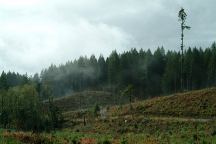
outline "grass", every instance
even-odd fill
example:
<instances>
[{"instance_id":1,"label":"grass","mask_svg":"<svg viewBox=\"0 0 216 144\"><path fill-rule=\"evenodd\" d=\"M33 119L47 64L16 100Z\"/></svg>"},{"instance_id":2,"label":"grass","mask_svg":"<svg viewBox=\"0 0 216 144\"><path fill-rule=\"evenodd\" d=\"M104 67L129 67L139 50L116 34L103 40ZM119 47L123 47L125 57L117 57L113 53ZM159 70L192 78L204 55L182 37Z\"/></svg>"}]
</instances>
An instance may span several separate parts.
<instances>
[{"instance_id":1,"label":"grass","mask_svg":"<svg viewBox=\"0 0 216 144\"><path fill-rule=\"evenodd\" d=\"M105 142L110 142L112 141L112 137L111 135L91 134L90 133L88 134L81 133L68 131L69 130L64 130L62 131L58 131L50 133L47 133L33 134L29 132L5 132L2 131L1 133L0 142L1 144L5 143L6 144L19 144L23 143L40 144L84 144L90 144L99 143L103 144Z\"/></svg>"},{"instance_id":2,"label":"grass","mask_svg":"<svg viewBox=\"0 0 216 144\"><path fill-rule=\"evenodd\" d=\"M3 144L23 144L21 142L12 137L6 137L3 135L4 131L3 129L0 129L0 143Z\"/></svg>"},{"instance_id":3,"label":"grass","mask_svg":"<svg viewBox=\"0 0 216 144\"><path fill-rule=\"evenodd\" d=\"M34 137L34 142L30 141L28 143L38 144L40 143L38 139L42 137L45 138L50 139L50 141L44 141L41 143L45 144L100 144L107 144L111 143L116 144L170 144L183 144L181 143L188 144L207 144L216 143L216 136L211 132L210 128L200 124L195 127L194 126L182 127L181 129L170 131L163 132L157 131L153 131L155 132L151 134L149 133L128 133L116 135L115 134L111 134L89 133L77 132L73 132L69 130L65 130L53 132L52 134L44 133L39 137ZM20 142L16 141L15 141L13 137L9 138L6 139L8 140L3 142L7 143L16 144L21 144ZM29 135L29 133L17 132L18 133L23 135Z\"/></svg>"}]
</instances>

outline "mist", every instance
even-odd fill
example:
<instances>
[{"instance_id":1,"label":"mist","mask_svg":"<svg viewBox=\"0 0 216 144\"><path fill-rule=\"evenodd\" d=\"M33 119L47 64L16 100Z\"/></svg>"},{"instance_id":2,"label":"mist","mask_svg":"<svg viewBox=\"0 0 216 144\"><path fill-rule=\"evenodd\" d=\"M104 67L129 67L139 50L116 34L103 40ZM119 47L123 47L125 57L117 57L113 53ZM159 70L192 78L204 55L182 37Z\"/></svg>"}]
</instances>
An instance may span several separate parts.
<instances>
[{"instance_id":1,"label":"mist","mask_svg":"<svg viewBox=\"0 0 216 144\"><path fill-rule=\"evenodd\" d=\"M179 50L180 44L179 40L180 34L180 28L177 16L177 11L183 6L188 13L188 24L192 25L192 29L186 35L187 41L184 45L189 46L206 47L212 44L216 37L216 34L211 30L216 28L214 17L208 15L216 12L214 6L216 1L210 0L207 2L199 0L197 1L191 1L169 0L165 2L161 0L152 0L154 1L142 0L135 1L127 0L126 2L121 0L117 2L104 0L102 1L96 0L90 1L82 0L78 2L66 0L56 1L58 0L19 0L19 2L12 0L0 1L0 6L0 70L11 71L15 71L23 74L28 73L32 75L37 72L38 73L52 64L58 65L63 64L68 61L76 59L80 56L89 56L93 54L97 57L102 53L106 58L114 49L118 52L123 52L135 47L138 49L142 48L145 50L149 49L154 50L159 46L163 46L167 50Z\"/></svg>"}]
</instances>

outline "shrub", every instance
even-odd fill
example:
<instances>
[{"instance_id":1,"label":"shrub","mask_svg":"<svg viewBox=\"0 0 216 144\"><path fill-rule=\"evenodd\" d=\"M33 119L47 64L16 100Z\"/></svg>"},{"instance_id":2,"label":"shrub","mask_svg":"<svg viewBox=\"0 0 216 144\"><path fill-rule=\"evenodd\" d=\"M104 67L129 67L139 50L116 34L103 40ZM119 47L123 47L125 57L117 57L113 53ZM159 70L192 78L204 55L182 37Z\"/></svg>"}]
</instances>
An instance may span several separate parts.
<instances>
[{"instance_id":1,"label":"shrub","mask_svg":"<svg viewBox=\"0 0 216 144\"><path fill-rule=\"evenodd\" d=\"M98 116L98 112L100 111L100 108L98 104L97 103L94 107L93 113L94 111L94 116Z\"/></svg>"},{"instance_id":2,"label":"shrub","mask_svg":"<svg viewBox=\"0 0 216 144\"><path fill-rule=\"evenodd\" d=\"M124 137L122 138L120 143L123 144L128 144L128 142Z\"/></svg>"},{"instance_id":3,"label":"shrub","mask_svg":"<svg viewBox=\"0 0 216 144\"><path fill-rule=\"evenodd\" d=\"M79 138L75 136L71 138L71 140L72 144L79 144L80 143L78 139Z\"/></svg>"},{"instance_id":4,"label":"shrub","mask_svg":"<svg viewBox=\"0 0 216 144\"><path fill-rule=\"evenodd\" d=\"M111 142L107 139L103 139L101 140L96 144L111 144Z\"/></svg>"}]
</instances>

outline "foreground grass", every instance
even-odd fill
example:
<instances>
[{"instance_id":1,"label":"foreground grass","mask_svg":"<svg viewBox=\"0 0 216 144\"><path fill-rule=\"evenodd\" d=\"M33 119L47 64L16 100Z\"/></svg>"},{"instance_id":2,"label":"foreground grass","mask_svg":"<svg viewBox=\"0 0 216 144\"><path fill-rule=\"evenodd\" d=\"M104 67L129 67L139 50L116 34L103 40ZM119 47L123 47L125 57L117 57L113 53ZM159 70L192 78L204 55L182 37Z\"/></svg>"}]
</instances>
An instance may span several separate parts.
<instances>
[{"instance_id":1,"label":"foreground grass","mask_svg":"<svg viewBox=\"0 0 216 144\"><path fill-rule=\"evenodd\" d=\"M159 127L154 127L153 125L149 127L147 126L139 129L145 129L141 132L137 131L129 131L126 129L131 129L130 125L126 126L116 127L111 127L107 129L107 133L100 132L98 127L98 132L92 129L94 125L90 126L90 125L84 127L80 127L79 132L69 129L62 130L49 133L42 133L38 135L27 132L5 132L1 131L0 143L19 144L23 143L42 144L112 144L170 144L212 144L216 143L216 122L198 123L187 123L189 122L181 123L169 123L170 127L166 127L166 126L160 122L158 122ZM120 131L116 132L114 131L110 131L110 129L117 129L120 128L126 131ZM152 124L157 125L154 121Z\"/></svg>"},{"instance_id":2,"label":"foreground grass","mask_svg":"<svg viewBox=\"0 0 216 144\"><path fill-rule=\"evenodd\" d=\"M0 144L23 144L14 138L12 137L4 137L3 132L5 131L2 129L0 129Z\"/></svg>"},{"instance_id":3,"label":"foreground grass","mask_svg":"<svg viewBox=\"0 0 216 144\"><path fill-rule=\"evenodd\" d=\"M33 134L30 132L18 132L12 131L14 132L3 131L3 129L0 133L0 144L45 144L107 144L111 143L113 139L111 135L93 134L81 133L77 132L73 132L66 130L53 132L51 133L47 133Z\"/></svg>"}]
</instances>

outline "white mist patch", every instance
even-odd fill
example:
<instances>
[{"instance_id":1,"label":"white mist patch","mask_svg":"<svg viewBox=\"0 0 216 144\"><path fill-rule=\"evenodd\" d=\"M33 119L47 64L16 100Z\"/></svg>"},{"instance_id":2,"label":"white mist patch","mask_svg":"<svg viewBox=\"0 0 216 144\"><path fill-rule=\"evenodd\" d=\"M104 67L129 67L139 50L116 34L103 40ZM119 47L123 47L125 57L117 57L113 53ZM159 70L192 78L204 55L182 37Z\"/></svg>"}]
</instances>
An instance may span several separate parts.
<instances>
[{"instance_id":1,"label":"white mist patch","mask_svg":"<svg viewBox=\"0 0 216 144\"><path fill-rule=\"evenodd\" d=\"M132 41L132 37L117 27L109 25L102 23L90 23L88 20L79 18L72 23L49 21L38 22L34 20L26 22L19 21L17 22L9 21L5 23L0 24L0 50L1 56L0 61L1 69L8 70L17 71L21 73L27 72L33 74L34 72L38 72L43 68L48 67L51 63L58 64L64 63L69 60L72 60L81 56L85 55L89 56L94 53L97 57L98 55L103 54L106 56L111 53L111 51L118 48L118 51L124 51Z\"/></svg>"},{"instance_id":2,"label":"white mist patch","mask_svg":"<svg viewBox=\"0 0 216 144\"><path fill-rule=\"evenodd\" d=\"M15 7L20 6L18 7L23 6L33 6L31 5L39 4L39 3L43 1L41 0L0 0L0 5L1 5L9 7Z\"/></svg>"}]
</instances>

